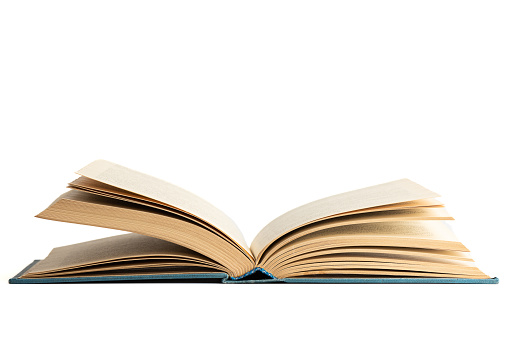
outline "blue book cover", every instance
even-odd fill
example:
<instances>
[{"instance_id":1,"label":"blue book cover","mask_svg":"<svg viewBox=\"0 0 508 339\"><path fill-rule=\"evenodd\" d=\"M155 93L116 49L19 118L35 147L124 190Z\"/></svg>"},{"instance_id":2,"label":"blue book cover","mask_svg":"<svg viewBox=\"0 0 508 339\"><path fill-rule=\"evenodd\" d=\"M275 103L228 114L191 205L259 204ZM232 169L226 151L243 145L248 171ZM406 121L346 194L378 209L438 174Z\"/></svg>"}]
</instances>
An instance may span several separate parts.
<instances>
[{"instance_id":1,"label":"blue book cover","mask_svg":"<svg viewBox=\"0 0 508 339\"><path fill-rule=\"evenodd\" d=\"M37 259L29 265L15 276L9 280L9 284L53 284L76 283L218 283L239 284L280 283L313 284L499 284L499 278L479 279L451 278L335 278L331 279L311 278L294 278L278 279L262 269L256 268L244 276L237 278L231 278L225 273L180 274L127 275L120 276L76 277L44 278L34 279L20 278L23 274L39 261ZM262 275L252 278L257 272Z\"/></svg>"}]
</instances>

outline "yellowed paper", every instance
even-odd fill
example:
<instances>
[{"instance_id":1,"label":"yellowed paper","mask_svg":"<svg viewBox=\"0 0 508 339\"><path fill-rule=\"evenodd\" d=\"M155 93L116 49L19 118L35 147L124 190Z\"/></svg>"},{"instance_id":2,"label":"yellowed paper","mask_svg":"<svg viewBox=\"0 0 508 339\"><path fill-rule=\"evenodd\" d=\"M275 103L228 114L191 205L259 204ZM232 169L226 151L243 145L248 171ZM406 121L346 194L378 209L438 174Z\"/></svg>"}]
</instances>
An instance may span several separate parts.
<instances>
[{"instance_id":1,"label":"yellowed paper","mask_svg":"<svg viewBox=\"0 0 508 339\"><path fill-rule=\"evenodd\" d=\"M147 260L151 258L158 259L165 258L169 260L175 261L184 259L188 261L207 263L215 263L208 258L200 254L178 245L170 242L134 233L130 233L71 245L56 248L52 250L48 257L38 263L29 270L25 275L33 275L45 272L55 272L63 270L75 269L101 263L109 263L124 262L129 263L128 259L142 263L141 259Z\"/></svg>"},{"instance_id":2,"label":"yellowed paper","mask_svg":"<svg viewBox=\"0 0 508 339\"><path fill-rule=\"evenodd\" d=\"M78 174L103 183L147 197L181 210L193 215L203 220L212 225L230 237L248 253L250 253L249 248L241 232L237 226L228 216L211 204L203 199L177 186L162 180L104 160L97 160L76 172Z\"/></svg>"},{"instance_id":3,"label":"yellowed paper","mask_svg":"<svg viewBox=\"0 0 508 339\"><path fill-rule=\"evenodd\" d=\"M320 219L324 217L372 207L398 203L422 199L434 198L439 196L439 195L407 179L403 179L391 182L349 192L336 195L315 201L299 207L288 212L277 218L271 222L260 231L254 240L251 246L251 251L257 259L262 250L272 242L284 234L298 227Z\"/></svg>"}]
</instances>

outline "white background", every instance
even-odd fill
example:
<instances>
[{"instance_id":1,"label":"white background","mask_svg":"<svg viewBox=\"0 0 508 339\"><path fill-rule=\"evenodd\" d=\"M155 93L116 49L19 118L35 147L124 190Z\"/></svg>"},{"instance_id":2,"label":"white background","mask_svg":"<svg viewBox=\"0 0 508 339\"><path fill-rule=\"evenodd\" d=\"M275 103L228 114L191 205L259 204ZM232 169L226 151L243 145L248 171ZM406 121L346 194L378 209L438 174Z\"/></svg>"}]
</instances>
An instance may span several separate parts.
<instances>
[{"instance_id":1,"label":"white background","mask_svg":"<svg viewBox=\"0 0 508 339\"><path fill-rule=\"evenodd\" d=\"M177 337L186 335L228 337L270 336L401 337L489 337L506 335L507 293L507 177L508 9L505 1L250 1L188 1L59 1L2 1L0 8L0 72L1 156L0 331L16 337ZM53 247L114 235L120 232L33 218L66 189L65 185L76 177L73 172L100 157L158 177L190 190L216 205L237 222L249 243L264 225L287 210L322 197L406 177L438 192L454 217L453 228L485 273L500 278L500 285L296 285L251 285L247 286L146 284L106 285L8 285L6 281L34 259L44 258Z\"/></svg>"}]
</instances>

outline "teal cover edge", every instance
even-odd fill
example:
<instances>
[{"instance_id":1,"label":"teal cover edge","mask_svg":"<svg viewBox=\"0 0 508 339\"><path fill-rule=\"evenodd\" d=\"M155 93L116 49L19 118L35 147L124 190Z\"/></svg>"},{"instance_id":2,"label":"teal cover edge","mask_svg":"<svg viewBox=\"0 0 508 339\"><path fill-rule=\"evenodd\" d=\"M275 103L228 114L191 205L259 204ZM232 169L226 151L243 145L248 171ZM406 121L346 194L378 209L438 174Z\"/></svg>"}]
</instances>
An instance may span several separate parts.
<instances>
[{"instance_id":1,"label":"teal cover edge","mask_svg":"<svg viewBox=\"0 0 508 339\"><path fill-rule=\"evenodd\" d=\"M286 283L306 284L310 283L319 284L498 284L500 279L496 278L484 279L451 278L334 278L330 279L310 278L288 278L282 280Z\"/></svg>"},{"instance_id":2,"label":"teal cover edge","mask_svg":"<svg viewBox=\"0 0 508 339\"><path fill-rule=\"evenodd\" d=\"M497 277L488 279L443 278L332 278L328 279L316 278L294 278L278 279L268 272L260 268L256 268L245 274L237 278L230 277L225 273L180 274L135 275L131 276L78 277L68 278L54 278L26 279L20 278L22 275L40 260L35 260L15 276L9 280L9 284L48 284L71 283L115 283L130 282L134 283L151 282L184 283L213 283L246 284L285 283L302 284L498 284L499 280ZM250 279L248 278L257 272L264 274L267 278L259 279Z\"/></svg>"},{"instance_id":3,"label":"teal cover edge","mask_svg":"<svg viewBox=\"0 0 508 339\"><path fill-rule=\"evenodd\" d=\"M29 279L20 278L22 275L40 260L35 260L15 276L9 280L9 284L48 284L71 283L115 283L131 282L135 283L150 282L166 282L175 283L179 282L186 283L221 283L229 277L227 273L212 273L190 274L168 274L146 275L118 276L91 277L53 278Z\"/></svg>"}]
</instances>

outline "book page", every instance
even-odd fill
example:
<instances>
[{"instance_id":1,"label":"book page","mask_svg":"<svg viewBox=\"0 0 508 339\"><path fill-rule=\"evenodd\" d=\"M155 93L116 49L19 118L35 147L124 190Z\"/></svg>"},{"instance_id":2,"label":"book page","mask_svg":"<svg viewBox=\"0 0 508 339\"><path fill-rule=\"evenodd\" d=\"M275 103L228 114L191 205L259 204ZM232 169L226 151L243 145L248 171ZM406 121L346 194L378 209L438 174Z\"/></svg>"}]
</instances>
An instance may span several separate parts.
<instances>
[{"instance_id":1,"label":"book page","mask_svg":"<svg viewBox=\"0 0 508 339\"><path fill-rule=\"evenodd\" d=\"M235 277L244 274L252 269L254 265L253 259L229 239L225 239L216 232L212 232L209 228L177 216L172 216L165 211L140 204L135 204L117 199L113 199L82 191L71 190L58 197L48 208L36 216L40 218L70 223L74 223L115 229L139 234L167 241L182 246L199 253L221 264L227 269L227 273Z\"/></svg>"},{"instance_id":2,"label":"book page","mask_svg":"<svg viewBox=\"0 0 508 339\"><path fill-rule=\"evenodd\" d=\"M78 171L77 174L107 184L160 202L193 215L213 226L228 236L241 247L250 255L250 250L241 232L237 226L228 216L211 204L203 199L177 186L156 178L104 160L97 160Z\"/></svg>"},{"instance_id":3,"label":"book page","mask_svg":"<svg viewBox=\"0 0 508 339\"><path fill-rule=\"evenodd\" d=\"M438 197L439 195L407 179L402 179L396 181L369 187L336 195L315 201L299 207L288 212L282 215L271 222L260 231L254 240L251 246L251 250L255 257L259 258L260 253L270 244L278 238L288 232L298 227L327 216L336 215L357 210L378 206L398 203L422 199L426 199Z\"/></svg>"},{"instance_id":4,"label":"book page","mask_svg":"<svg viewBox=\"0 0 508 339\"><path fill-rule=\"evenodd\" d=\"M296 246L295 243L324 239L328 237L347 236L353 236L358 237L367 236L379 236L397 238L429 239L458 242L458 240L446 222L439 220L404 220L400 221L376 222L339 226L321 230L304 236L290 243L291 246Z\"/></svg>"},{"instance_id":5,"label":"book page","mask_svg":"<svg viewBox=\"0 0 508 339\"><path fill-rule=\"evenodd\" d=\"M179 245L162 240L146 236L131 233L65 246L53 249L47 258L38 263L27 272L32 274L41 272L54 271L85 266L96 263L107 262L112 262L123 259L132 258L162 257L175 258L187 258L202 261L212 261L206 257Z\"/></svg>"}]
</instances>

